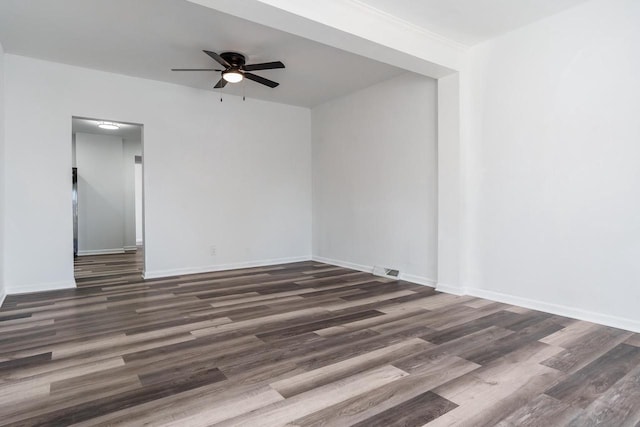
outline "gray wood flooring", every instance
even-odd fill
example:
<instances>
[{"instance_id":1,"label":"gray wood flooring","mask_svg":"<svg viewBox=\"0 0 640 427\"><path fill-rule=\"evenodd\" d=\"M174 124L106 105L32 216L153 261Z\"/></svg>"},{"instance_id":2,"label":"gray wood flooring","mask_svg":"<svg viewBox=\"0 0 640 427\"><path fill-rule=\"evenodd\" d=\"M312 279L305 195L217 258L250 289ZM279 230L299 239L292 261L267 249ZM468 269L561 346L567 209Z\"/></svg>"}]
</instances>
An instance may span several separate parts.
<instances>
[{"instance_id":1,"label":"gray wood flooring","mask_svg":"<svg viewBox=\"0 0 640 427\"><path fill-rule=\"evenodd\" d=\"M77 289L8 297L0 310L0 425L96 425L347 426L638 426L640 422L640 338L638 334L485 300L437 293L432 288L383 279L372 275L313 262L149 280L140 279L140 257L133 254L80 257L76 265Z\"/></svg>"}]
</instances>

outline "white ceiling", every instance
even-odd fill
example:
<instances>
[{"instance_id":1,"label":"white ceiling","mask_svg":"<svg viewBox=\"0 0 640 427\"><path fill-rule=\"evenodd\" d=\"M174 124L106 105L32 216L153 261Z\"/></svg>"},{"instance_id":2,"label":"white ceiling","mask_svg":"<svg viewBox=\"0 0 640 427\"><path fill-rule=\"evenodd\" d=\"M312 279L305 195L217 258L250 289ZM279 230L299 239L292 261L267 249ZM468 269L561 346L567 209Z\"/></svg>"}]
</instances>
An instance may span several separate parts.
<instances>
[{"instance_id":1,"label":"white ceiling","mask_svg":"<svg viewBox=\"0 0 640 427\"><path fill-rule=\"evenodd\" d=\"M99 128L98 125L101 121L111 121L109 119L101 120L74 117L72 120L72 133L86 133L107 135L121 137L119 138L142 141L142 126L135 124L116 122L112 122L118 125L120 129L114 130L110 130Z\"/></svg>"},{"instance_id":2,"label":"white ceiling","mask_svg":"<svg viewBox=\"0 0 640 427\"><path fill-rule=\"evenodd\" d=\"M582 3L589 0L356 0L360 2L452 40L470 46L508 32Z\"/></svg>"},{"instance_id":3,"label":"white ceiling","mask_svg":"<svg viewBox=\"0 0 640 427\"><path fill-rule=\"evenodd\" d=\"M280 83L279 87L272 89L250 81L243 84L247 97L295 105L310 107L369 86L403 73L401 69L222 13L182 0L0 0L0 40L5 52L133 76L211 90L220 77L218 72L171 72L170 68L218 68L216 63L201 51L205 49L217 52L238 51L248 56L247 64L281 60L287 69L259 71L254 73ZM228 84L223 93L242 94L242 84Z\"/></svg>"},{"instance_id":4,"label":"white ceiling","mask_svg":"<svg viewBox=\"0 0 640 427\"><path fill-rule=\"evenodd\" d=\"M255 72L280 83L279 87L271 89L251 81L226 87L222 93L240 95L282 103L310 107L402 74L404 70L232 16L183 0L0 0L0 40L5 52L111 72L211 90L220 77L216 72L171 72L171 68L217 68L217 64L203 53L203 49L219 52L232 50L246 54L248 63L282 60L287 69ZM461 43L471 45L586 1L585 0L342 0L359 2Z\"/></svg>"}]
</instances>

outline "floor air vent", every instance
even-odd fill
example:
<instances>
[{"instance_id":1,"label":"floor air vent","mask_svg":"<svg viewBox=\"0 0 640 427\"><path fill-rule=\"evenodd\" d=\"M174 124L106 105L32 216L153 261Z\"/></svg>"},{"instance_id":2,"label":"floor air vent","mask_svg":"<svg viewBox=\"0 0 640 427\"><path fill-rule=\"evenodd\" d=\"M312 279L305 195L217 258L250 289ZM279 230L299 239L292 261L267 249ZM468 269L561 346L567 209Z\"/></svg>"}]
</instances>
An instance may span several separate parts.
<instances>
[{"instance_id":1,"label":"floor air vent","mask_svg":"<svg viewBox=\"0 0 640 427\"><path fill-rule=\"evenodd\" d=\"M375 275L392 279L398 279L399 277L399 270L384 267L374 266L373 273Z\"/></svg>"}]
</instances>

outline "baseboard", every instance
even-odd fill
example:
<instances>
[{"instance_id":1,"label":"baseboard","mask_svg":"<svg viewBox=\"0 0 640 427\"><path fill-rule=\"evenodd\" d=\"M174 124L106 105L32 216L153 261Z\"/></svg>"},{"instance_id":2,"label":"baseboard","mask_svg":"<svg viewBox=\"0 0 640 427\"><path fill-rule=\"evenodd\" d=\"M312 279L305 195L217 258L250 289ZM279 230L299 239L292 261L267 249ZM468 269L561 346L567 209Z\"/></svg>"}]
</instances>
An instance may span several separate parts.
<instances>
[{"instance_id":1,"label":"baseboard","mask_svg":"<svg viewBox=\"0 0 640 427\"><path fill-rule=\"evenodd\" d=\"M7 295L14 295L31 293L49 291L54 290L69 289L76 288L75 280L70 281L65 281L42 283L30 284L26 285L22 285L18 287L7 287L6 292Z\"/></svg>"},{"instance_id":2,"label":"baseboard","mask_svg":"<svg viewBox=\"0 0 640 427\"><path fill-rule=\"evenodd\" d=\"M132 245L134 246L126 246L123 248L125 252L128 251L133 251L137 250L137 245Z\"/></svg>"},{"instance_id":3,"label":"baseboard","mask_svg":"<svg viewBox=\"0 0 640 427\"><path fill-rule=\"evenodd\" d=\"M425 286L434 287L436 286L437 281L427 277L419 276L410 274L406 274L401 272L399 279L405 281Z\"/></svg>"},{"instance_id":4,"label":"baseboard","mask_svg":"<svg viewBox=\"0 0 640 427\"><path fill-rule=\"evenodd\" d=\"M313 255L311 260L322 263L350 269L364 272L369 273L373 273L373 266L362 265L345 261L337 260L329 258Z\"/></svg>"},{"instance_id":5,"label":"baseboard","mask_svg":"<svg viewBox=\"0 0 640 427\"><path fill-rule=\"evenodd\" d=\"M450 285L443 283L440 282L436 284L435 289L438 291L442 292L459 296L466 295L467 293L465 288L463 288L456 286Z\"/></svg>"},{"instance_id":6,"label":"baseboard","mask_svg":"<svg viewBox=\"0 0 640 427\"><path fill-rule=\"evenodd\" d=\"M312 258L309 256L302 256L300 257L292 257L275 259L252 261L236 263L221 264L197 267L193 267L174 269L150 271L144 272L143 277L145 279L151 279L185 275L238 269L260 267L304 261L308 261Z\"/></svg>"},{"instance_id":7,"label":"baseboard","mask_svg":"<svg viewBox=\"0 0 640 427\"><path fill-rule=\"evenodd\" d=\"M121 254L125 252L125 248L114 248L113 249L109 249L87 250L79 250L78 252L78 256L98 255L115 254Z\"/></svg>"},{"instance_id":8,"label":"baseboard","mask_svg":"<svg viewBox=\"0 0 640 427\"><path fill-rule=\"evenodd\" d=\"M6 297L6 293L4 291L0 291L0 308L1 308L4 301Z\"/></svg>"},{"instance_id":9,"label":"baseboard","mask_svg":"<svg viewBox=\"0 0 640 427\"><path fill-rule=\"evenodd\" d=\"M640 321L579 309L557 304L536 300L475 288L466 288L466 294L472 296L509 304L540 311L603 325L635 332L640 334Z\"/></svg>"},{"instance_id":10,"label":"baseboard","mask_svg":"<svg viewBox=\"0 0 640 427\"><path fill-rule=\"evenodd\" d=\"M369 273L373 273L374 266L363 265L340 260L337 260L314 255L311 260L336 266ZM430 278L404 273L401 272L399 278L401 280L413 283L432 287L435 285L436 281Z\"/></svg>"}]
</instances>

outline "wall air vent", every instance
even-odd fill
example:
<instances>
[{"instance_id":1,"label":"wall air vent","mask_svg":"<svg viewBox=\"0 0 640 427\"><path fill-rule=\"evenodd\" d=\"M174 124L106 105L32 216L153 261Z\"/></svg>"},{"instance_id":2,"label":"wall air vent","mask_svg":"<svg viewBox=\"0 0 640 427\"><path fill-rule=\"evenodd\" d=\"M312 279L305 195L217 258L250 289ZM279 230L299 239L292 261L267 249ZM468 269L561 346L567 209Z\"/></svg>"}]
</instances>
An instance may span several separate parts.
<instances>
[{"instance_id":1,"label":"wall air vent","mask_svg":"<svg viewBox=\"0 0 640 427\"><path fill-rule=\"evenodd\" d=\"M399 280L399 270L384 267L374 266L373 273L375 275L387 278Z\"/></svg>"}]
</instances>

